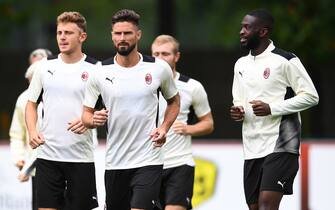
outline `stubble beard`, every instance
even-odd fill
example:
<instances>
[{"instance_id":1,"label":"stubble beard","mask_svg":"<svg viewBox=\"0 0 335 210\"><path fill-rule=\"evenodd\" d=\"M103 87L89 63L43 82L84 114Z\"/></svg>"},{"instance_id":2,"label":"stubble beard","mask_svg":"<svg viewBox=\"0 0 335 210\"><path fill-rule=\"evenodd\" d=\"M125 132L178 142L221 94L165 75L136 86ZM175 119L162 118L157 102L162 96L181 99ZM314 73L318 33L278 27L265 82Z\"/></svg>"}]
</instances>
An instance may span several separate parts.
<instances>
[{"instance_id":1,"label":"stubble beard","mask_svg":"<svg viewBox=\"0 0 335 210\"><path fill-rule=\"evenodd\" d=\"M115 47L116 50L118 54L120 54L122 56L128 56L135 48L136 44L132 44L134 45L130 45L128 48L127 46Z\"/></svg>"}]
</instances>

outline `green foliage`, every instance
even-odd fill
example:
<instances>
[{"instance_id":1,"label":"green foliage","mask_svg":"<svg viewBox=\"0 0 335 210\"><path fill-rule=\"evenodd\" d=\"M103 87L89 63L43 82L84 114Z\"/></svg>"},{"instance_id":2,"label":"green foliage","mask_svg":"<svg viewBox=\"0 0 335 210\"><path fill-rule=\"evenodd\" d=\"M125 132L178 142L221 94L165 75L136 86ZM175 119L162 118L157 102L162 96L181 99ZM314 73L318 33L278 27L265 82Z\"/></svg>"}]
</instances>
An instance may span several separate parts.
<instances>
[{"instance_id":1,"label":"green foliage","mask_svg":"<svg viewBox=\"0 0 335 210\"><path fill-rule=\"evenodd\" d=\"M240 23L246 12L259 7L266 8L272 12L276 20L275 30L273 36L276 45L296 53L307 60L311 58L322 61L329 58L334 53L335 43L333 37L335 28L331 26L335 19L335 13L329 8L335 8L334 1L330 0L320 0L316 2L311 0L305 0L301 1L293 0L278 1L272 0L256 0L252 1L230 0L175 0L176 37L183 43L182 48L193 49L224 49L228 51L235 50L239 47L239 37ZM0 0L0 28L1 32L0 45L4 48L28 48L34 46L28 45L29 41L34 43L35 34L37 29L42 34L47 33L45 36L46 44L55 46L54 31L56 18L61 12L73 10L81 12L86 18L88 22L88 38L87 47L91 49L110 49L112 46L110 38L110 20L113 13L122 8L135 9L141 16L141 25L144 35L140 45L148 50L158 28L157 0L99 0L95 1L87 0L76 1L72 0L32 0L28 1L12 0Z\"/></svg>"}]
</instances>

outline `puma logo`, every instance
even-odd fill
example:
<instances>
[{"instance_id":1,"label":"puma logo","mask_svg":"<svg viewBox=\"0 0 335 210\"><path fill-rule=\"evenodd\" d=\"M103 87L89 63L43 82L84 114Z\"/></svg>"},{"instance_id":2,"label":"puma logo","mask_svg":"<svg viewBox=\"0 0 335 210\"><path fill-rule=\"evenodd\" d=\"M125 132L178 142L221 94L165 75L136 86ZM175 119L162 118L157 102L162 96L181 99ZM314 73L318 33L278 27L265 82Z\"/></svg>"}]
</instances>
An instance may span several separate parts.
<instances>
[{"instance_id":1,"label":"puma logo","mask_svg":"<svg viewBox=\"0 0 335 210\"><path fill-rule=\"evenodd\" d=\"M113 79L116 77L114 77L111 79L107 77L106 76L106 80L109 81L113 84Z\"/></svg>"},{"instance_id":2,"label":"puma logo","mask_svg":"<svg viewBox=\"0 0 335 210\"><path fill-rule=\"evenodd\" d=\"M53 72L50 70L46 71L51 74L53 77L54 72Z\"/></svg>"},{"instance_id":3,"label":"puma logo","mask_svg":"<svg viewBox=\"0 0 335 210\"><path fill-rule=\"evenodd\" d=\"M284 185L286 182L277 181L277 185L278 183L283 189L284 187Z\"/></svg>"}]
</instances>

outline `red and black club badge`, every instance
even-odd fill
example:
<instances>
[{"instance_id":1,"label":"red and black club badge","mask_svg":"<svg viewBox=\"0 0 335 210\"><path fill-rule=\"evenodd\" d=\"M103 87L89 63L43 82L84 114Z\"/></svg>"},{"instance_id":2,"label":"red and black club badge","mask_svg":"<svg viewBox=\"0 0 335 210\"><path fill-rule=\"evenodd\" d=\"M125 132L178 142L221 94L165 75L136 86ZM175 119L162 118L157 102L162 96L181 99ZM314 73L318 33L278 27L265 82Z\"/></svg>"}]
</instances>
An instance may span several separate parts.
<instances>
[{"instance_id":1,"label":"red and black club badge","mask_svg":"<svg viewBox=\"0 0 335 210\"><path fill-rule=\"evenodd\" d=\"M89 76L87 72L83 72L81 76L81 78L83 81L87 81L88 80L88 76Z\"/></svg>"},{"instance_id":2,"label":"red and black club badge","mask_svg":"<svg viewBox=\"0 0 335 210\"><path fill-rule=\"evenodd\" d=\"M263 77L266 79L268 79L270 75L270 68L266 68L263 73Z\"/></svg>"},{"instance_id":3,"label":"red and black club badge","mask_svg":"<svg viewBox=\"0 0 335 210\"><path fill-rule=\"evenodd\" d=\"M149 73L148 72L145 76L145 81L149 86L152 82L152 75Z\"/></svg>"}]
</instances>

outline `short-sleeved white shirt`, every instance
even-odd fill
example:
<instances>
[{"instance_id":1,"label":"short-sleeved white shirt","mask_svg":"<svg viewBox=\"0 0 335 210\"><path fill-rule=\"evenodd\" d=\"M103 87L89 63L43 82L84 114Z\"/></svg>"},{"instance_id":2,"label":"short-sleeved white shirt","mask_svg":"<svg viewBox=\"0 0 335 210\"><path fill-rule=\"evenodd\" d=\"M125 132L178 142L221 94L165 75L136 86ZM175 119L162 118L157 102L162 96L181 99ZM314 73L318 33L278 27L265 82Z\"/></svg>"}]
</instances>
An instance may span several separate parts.
<instances>
[{"instance_id":1,"label":"short-sleeved white shirt","mask_svg":"<svg viewBox=\"0 0 335 210\"><path fill-rule=\"evenodd\" d=\"M101 70L100 68L89 81L86 89L84 105L93 108L100 94L104 104L109 111L106 158L106 169L124 169L135 168L150 165L159 165L163 164L160 148L155 148L150 138L150 134L157 124L158 114L158 89L160 89L166 99L172 98L178 92L172 77L172 70L165 61L148 56L143 56L139 54L141 59L135 66L128 68L123 67L117 64L114 57L102 62Z\"/></svg>"},{"instance_id":2,"label":"short-sleeved white shirt","mask_svg":"<svg viewBox=\"0 0 335 210\"><path fill-rule=\"evenodd\" d=\"M94 162L93 151L92 130L88 130L83 134L76 134L68 130L68 123L76 119L80 119L82 114L85 89L86 82L96 67L96 60L84 55L82 59L76 63L70 64L64 63L59 55L46 58L40 61L40 65L34 74L28 90L28 100L34 102L38 102L41 98L43 102L43 113L40 132L44 135L45 140L45 144L41 145L37 157L43 159L66 162Z\"/></svg>"},{"instance_id":3,"label":"short-sleeved white shirt","mask_svg":"<svg viewBox=\"0 0 335 210\"><path fill-rule=\"evenodd\" d=\"M191 107L193 107L196 116L201 117L211 112L206 92L204 88L201 83L177 72L175 79L174 78L180 97L180 112L177 117L177 120L182 122L187 123ZM194 166L194 162L192 154L191 139L191 135L186 135L176 134L172 128L168 131L166 142L162 147L164 158L164 168L170 168L179 166L187 164L188 165ZM165 100L160 98L160 120L164 120L164 114L167 104Z\"/></svg>"}]
</instances>

